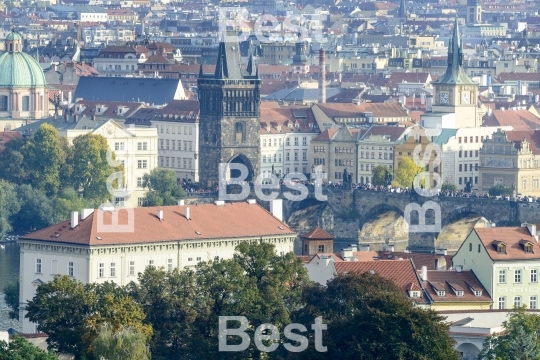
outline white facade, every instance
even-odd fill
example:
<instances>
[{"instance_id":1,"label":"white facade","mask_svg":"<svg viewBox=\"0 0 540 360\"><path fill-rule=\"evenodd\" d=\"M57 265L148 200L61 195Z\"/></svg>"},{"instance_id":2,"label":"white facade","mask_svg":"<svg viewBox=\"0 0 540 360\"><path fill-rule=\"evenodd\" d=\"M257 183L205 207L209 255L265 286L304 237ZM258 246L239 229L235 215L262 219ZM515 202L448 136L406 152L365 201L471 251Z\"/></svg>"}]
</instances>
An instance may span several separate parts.
<instances>
[{"instance_id":1,"label":"white facade","mask_svg":"<svg viewBox=\"0 0 540 360\"><path fill-rule=\"evenodd\" d=\"M261 166L260 166L262 178L270 178L270 174L272 173L272 166L275 175L280 179L285 173L285 163L284 146L286 134L282 133L269 133L265 134L261 134L260 138L261 148Z\"/></svg>"},{"instance_id":2,"label":"white facade","mask_svg":"<svg viewBox=\"0 0 540 360\"><path fill-rule=\"evenodd\" d=\"M311 174L311 168L309 167L310 161L310 148L311 140L317 136L318 134L314 132L304 132L292 133L286 133L284 144L284 174L293 173Z\"/></svg>"},{"instance_id":3,"label":"white facade","mask_svg":"<svg viewBox=\"0 0 540 360\"><path fill-rule=\"evenodd\" d=\"M479 168L479 150L483 145L483 141L489 137L500 128L504 130L511 130L511 127L475 127L473 128L462 128L457 130L456 135L449 138L447 143L442 145L442 179L443 183L454 184L460 190L464 189L470 179L474 177L473 191L478 187Z\"/></svg>"},{"instance_id":4,"label":"white facade","mask_svg":"<svg viewBox=\"0 0 540 360\"><path fill-rule=\"evenodd\" d=\"M114 195L114 205L119 206L137 207L141 205L146 192L142 185L143 176L152 170L157 166L158 144L158 138L157 129L153 128L131 126L126 129L113 120L109 120L98 128L93 131L89 130L59 130L60 135L65 136L71 144L74 138L80 135L84 135L90 132L104 136L107 140L110 149L115 153L117 162L123 163L125 178L125 188Z\"/></svg>"},{"instance_id":5,"label":"white facade","mask_svg":"<svg viewBox=\"0 0 540 360\"><path fill-rule=\"evenodd\" d=\"M199 127L198 118L194 116L186 116L186 117L169 121L160 119L152 120L158 131L159 145L159 167L173 169L176 173L178 182L189 179L193 182L199 182L198 152L199 146Z\"/></svg>"},{"instance_id":6,"label":"white facade","mask_svg":"<svg viewBox=\"0 0 540 360\"><path fill-rule=\"evenodd\" d=\"M97 70L103 75L110 76L120 76L130 74L136 74L138 67L138 60L135 53L128 53L124 54L122 58L97 57L93 59L93 67Z\"/></svg>"},{"instance_id":7,"label":"white facade","mask_svg":"<svg viewBox=\"0 0 540 360\"><path fill-rule=\"evenodd\" d=\"M421 115L421 126L425 128L442 129L456 129L455 113L432 112L428 112Z\"/></svg>"}]
</instances>

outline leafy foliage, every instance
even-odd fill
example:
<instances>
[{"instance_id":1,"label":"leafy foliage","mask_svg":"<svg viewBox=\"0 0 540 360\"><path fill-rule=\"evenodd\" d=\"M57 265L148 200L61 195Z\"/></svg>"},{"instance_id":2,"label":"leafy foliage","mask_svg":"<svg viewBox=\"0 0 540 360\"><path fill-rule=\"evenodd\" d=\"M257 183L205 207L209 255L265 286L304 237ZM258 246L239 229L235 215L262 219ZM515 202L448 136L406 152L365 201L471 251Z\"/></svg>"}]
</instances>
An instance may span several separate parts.
<instances>
[{"instance_id":1,"label":"leafy foliage","mask_svg":"<svg viewBox=\"0 0 540 360\"><path fill-rule=\"evenodd\" d=\"M504 360L536 360L540 359L540 339L538 335L540 332L540 315L536 314L526 313L524 307L513 309L510 315L508 321L503 322L504 331L502 333L489 336L483 343L483 348L478 358Z\"/></svg>"},{"instance_id":2,"label":"leafy foliage","mask_svg":"<svg viewBox=\"0 0 540 360\"><path fill-rule=\"evenodd\" d=\"M19 319L19 292L20 286L19 281L15 281L8 284L4 287L3 292L5 296L5 300L6 304L10 307L9 316L12 319Z\"/></svg>"},{"instance_id":3,"label":"leafy foliage","mask_svg":"<svg viewBox=\"0 0 540 360\"><path fill-rule=\"evenodd\" d=\"M5 181L0 181L0 239L8 232L12 230L12 224L10 220L10 217L17 213L20 209L20 203L17 197L14 185Z\"/></svg>"},{"instance_id":4,"label":"leafy foliage","mask_svg":"<svg viewBox=\"0 0 540 360\"><path fill-rule=\"evenodd\" d=\"M183 189L176 181L176 174L174 171L169 169L155 168L149 174L145 174L143 178L143 187L148 188L144 201L144 206L153 206L176 205L178 200L185 197L185 193Z\"/></svg>"},{"instance_id":5,"label":"leafy foliage","mask_svg":"<svg viewBox=\"0 0 540 360\"><path fill-rule=\"evenodd\" d=\"M0 155L0 169L3 169L0 173L0 178L16 184L20 184L26 181L27 174L26 173L24 157L22 153L22 148L24 144L23 139L15 138L6 143L4 148Z\"/></svg>"},{"instance_id":6,"label":"leafy foliage","mask_svg":"<svg viewBox=\"0 0 540 360\"><path fill-rule=\"evenodd\" d=\"M386 166L379 165L374 168L372 172L372 179L371 184L375 186L382 186L386 185L385 177L388 172L392 173L391 172L390 169Z\"/></svg>"},{"instance_id":7,"label":"leafy foliage","mask_svg":"<svg viewBox=\"0 0 540 360\"><path fill-rule=\"evenodd\" d=\"M124 327L120 330L114 333L108 325L103 325L92 345L94 358L96 359L119 360L150 360L150 353L146 346L147 338L144 334L128 327Z\"/></svg>"},{"instance_id":8,"label":"leafy foliage","mask_svg":"<svg viewBox=\"0 0 540 360\"><path fill-rule=\"evenodd\" d=\"M18 335L14 335L12 340L8 345L5 341L0 341L0 360L56 360L59 358L52 352L47 352L43 350L29 342L24 338Z\"/></svg>"},{"instance_id":9,"label":"leafy foliage","mask_svg":"<svg viewBox=\"0 0 540 360\"><path fill-rule=\"evenodd\" d=\"M416 175L424 171L423 167L419 166L409 157L406 156L402 158L400 163L398 167L395 171L395 174L393 183L398 186L412 188L413 181Z\"/></svg>"},{"instance_id":10,"label":"leafy foliage","mask_svg":"<svg viewBox=\"0 0 540 360\"><path fill-rule=\"evenodd\" d=\"M55 218L54 207L54 200L48 196L44 190L35 189L30 185L25 184L17 186L16 191L20 206L20 210L11 217L11 221L14 225L14 229L18 231L30 231L43 228L53 224L59 219Z\"/></svg>"},{"instance_id":11,"label":"leafy foliage","mask_svg":"<svg viewBox=\"0 0 540 360\"><path fill-rule=\"evenodd\" d=\"M441 187L441 190L444 191L457 191L457 188L455 184L448 183L444 183Z\"/></svg>"},{"instance_id":12,"label":"leafy foliage","mask_svg":"<svg viewBox=\"0 0 540 360\"><path fill-rule=\"evenodd\" d=\"M296 312L295 319L307 327L316 317L321 316L328 327L322 344L328 348L328 353L318 353L313 346L313 333L310 333L310 345L307 350L299 354L299 358L312 359L325 359L329 358L344 359L420 359L443 360L458 359L458 355L453 348L453 341L448 334L448 326L442 323L443 318L431 310L425 310L415 306L394 283L375 274L366 273L362 274L353 273L338 276L328 283L328 286L314 285L307 288L304 293L305 307Z\"/></svg>"}]
</instances>

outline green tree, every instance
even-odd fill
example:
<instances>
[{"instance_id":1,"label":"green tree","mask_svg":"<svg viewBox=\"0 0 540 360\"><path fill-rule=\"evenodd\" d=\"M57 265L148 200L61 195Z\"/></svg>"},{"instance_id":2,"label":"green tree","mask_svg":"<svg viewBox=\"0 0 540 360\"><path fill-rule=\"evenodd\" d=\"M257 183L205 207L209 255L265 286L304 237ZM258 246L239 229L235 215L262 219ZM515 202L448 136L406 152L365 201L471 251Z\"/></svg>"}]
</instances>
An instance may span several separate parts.
<instances>
[{"instance_id":1,"label":"green tree","mask_svg":"<svg viewBox=\"0 0 540 360\"><path fill-rule=\"evenodd\" d=\"M111 196L107 188L107 180L115 171L122 172L123 166L114 167L108 162L116 159L113 152L109 161L107 159L107 154L110 150L106 139L102 135L89 134L78 136L73 141L73 145L72 152L69 159L69 163L72 168L71 183L75 190L81 190L84 198L94 202L101 202L110 199Z\"/></svg>"},{"instance_id":2,"label":"green tree","mask_svg":"<svg viewBox=\"0 0 540 360\"><path fill-rule=\"evenodd\" d=\"M155 168L149 174L145 174L143 178L143 187L148 188L148 191L144 199L145 206L153 206L176 205L178 200L185 197L185 193L183 189L176 181L176 174L174 171L169 169Z\"/></svg>"},{"instance_id":3,"label":"green tree","mask_svg":"<svg viewBox=\"0 0 540 360\"><path fill-rule=\"evenodd\" d=\"M54 204L54 200L46 195L45 191L33 188L31 185L24 184L16 187L16 192L20 205L20 209L16 214L12 215L10 219L15 230L20 231L31 231L44 228L55 223Z\"/></svg>"},{"instance_id":4,"label":"green tree","mask_svg":"<svg viewBox=\"0 0 540 360\"><path fill-rule=\"evenodd\" d=\"M374 168L372 172L372 182L371 180L372 185L378 186L382 186L386 185L386 182L385 177L387 173L391 173L390 169L386 166L379 165Z\"/></svg>"},{"instance_id":5,"label":"green tree","mask_svg":"<svg viewBox=\"0 0 540 360\"><path fill-rule=\"evenodd\" d=\"M43 350L29 342L24 338L18 335L14 335L12 340L8 345L5 341L0 341L0 360L56 360L59 358L52 352L47 352Z\"/></svg>"},{"instance_id":6,"label":"green tree","mask_svg":"<svg viewBox=\"0 0 540 360\"><path fill-rule=\"evenodd\" d=\"M5 286L3 290L5 297L5 301L7 305L8 305L10 309L9 314L10 319L19 319L19 290L20 286L19 281L15 281L10 283Z\"/></svg>"},{"instance_id":7,"label":"green tree","mask_svg":"<svg viewBox=\"0 0 540 360\"><path fill-rule=\"evenodd\" d=\"M14 185L5 181L0 180L0 239L8 232L12 230L12 225L10 218L20 210L20 203Z\"/></svg>"},{"instance_id":8,"label":"green tree","mask_svg":"<svg viewBox=\"0 0 540 360\"><path fill-rule=\"evenodd\" d=\"M448 183L444 183L441 187L441 190L444 191L457 191L457 188L455 184Z\"/></svg>"},{"instance_id":9,"label":"green tree","mask_svg":"<svg viewBox=\"0 0 540 360\"><path fill-rule=\"evenodd\" d=\"M23 156L29 184L36 189L45 191L48 196L55 195L60 185L60 169L65 163L65 155L62 149L60 137L55 127L49 124L42 124L33 136L24 145L21 150Z\"/></svg>"},{"instance_id":10,"label":"green tree","mask_svg":"<svg viewBox=\"0 0 540 360\"><path fill-rule=\"evenodd\" d=\"M79 197L77 192L71 188L66 188L59 192L58 196L54 200L54 206L56 217L56 222L60 222L69 218L71 211L79 211L86 207L92 207L93 204L91 204L83 198Z\"/></svg>"},{"instance_id":11,"label":"green tree","mask_svg":"<svg viewBox=\"0 0 540 360\"><path fill-rule=\"evenodd\" d=\"M327 346L328 352L319 354L314 347L314 333L308 333L310 346L297 357L308 359L368 359L387 360L403 359L458 360L458 354L453 348L454 341L449 337L449 326L443 323L444 318L433 311L417 307L404 295L403 290L390 281L376 274L366 273L351 273L344 275L339 275L324 286L318 284L308 287L304 293L304 300L307 305L295 313L295 320L308 326L318 317L322 317L323 323L327 324L327 331L323 332L323 346Z\"/></svg>"},{"instance_id":12,"label":"green tree","mask_svg":"<svg viewBox=\"0 0 540 360\"><path fill-rule=\"evenodd\" d=\"M22 152L24 141L19 138L14 138L6 143L4 149L0 154L0 176L4 180L17 184L21 184L27 181L27 177L24 158Z\"/></svg>"},{"instance_id":13,"label":"green tree","mask_svg":"<svg viewBox=\"0 0 540 360\"><path fill-rule=\"evenodd\" d=\"M150 353L146 347L147 337L142 332L126 327L114 333L108 325L103 325L92 345L94 358L96 359L119 360L150 360Z\"/></svg>"},{"instance_id":14,"label":"green tree","mask_svg":"<svg viewBox=\"0 0 540 360\"><path fill-rule=\"evenodd\" d=\"M524 307L514 309L510 314L509 320L503 322L504 331L498 334L491 335L484 341L482 350L478 358L483 359L512 360L540 360L540 315L533 313L526 313Z\"/></svg>"},{"instance_id":15,"label":"green tree","mask_svg":"<svg viewBox=\"0 0 540 360\"><path fill-rule=\"evenodd\" d=\"M412 188L413 181L416 175L424 171L423 167L419 166L409 157L406 156L401 159L401 161L399 165L395 172L394 181L393 179L393 184L399 186Z\"/></svg>"},{"instance_id":16,"label":"green tree","mask_svg":"<svg viewBox=\"0 0 540 360\"><path fill-rule=\"evenodd\" d=\"M511 196L513 191L512 190L510 187L507 187L501 184L491 187L488 191L489 195L492 196Z\"/></svg>"}]
</instances>

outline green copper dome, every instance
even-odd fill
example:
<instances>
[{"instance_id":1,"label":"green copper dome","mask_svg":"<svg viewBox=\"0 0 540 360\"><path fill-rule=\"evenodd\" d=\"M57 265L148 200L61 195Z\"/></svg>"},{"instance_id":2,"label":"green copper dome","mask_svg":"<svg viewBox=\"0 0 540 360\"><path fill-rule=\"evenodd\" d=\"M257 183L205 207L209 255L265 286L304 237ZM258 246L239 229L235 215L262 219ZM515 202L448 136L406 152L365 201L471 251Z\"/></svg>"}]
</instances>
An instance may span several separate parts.
<instances>
[{"instance_id":1,"label":"green copper dome","mask_svg":"<svg viewBox=\"0 0 540 360\"><path fill-rule=\"evenodd\" d=\"M46 87L46 82L44 72L36 60L29 55L23 52L16 51L14 52L6 52L0 56L0 88L23 88ZM7 36L21 36L13 32Z\"/></svg>"},{"instance_id":2,"label":"green copper dome","mask_svg":"<svg viewBox=\"0 0 540 360\"><path fill-rule=\"evenodd\" d=\"M5 40L10 41L18 40L22 41L22 39L21 35L14 31L13 31L9 34L8 34Z\"/></svg>"}]
</instances>

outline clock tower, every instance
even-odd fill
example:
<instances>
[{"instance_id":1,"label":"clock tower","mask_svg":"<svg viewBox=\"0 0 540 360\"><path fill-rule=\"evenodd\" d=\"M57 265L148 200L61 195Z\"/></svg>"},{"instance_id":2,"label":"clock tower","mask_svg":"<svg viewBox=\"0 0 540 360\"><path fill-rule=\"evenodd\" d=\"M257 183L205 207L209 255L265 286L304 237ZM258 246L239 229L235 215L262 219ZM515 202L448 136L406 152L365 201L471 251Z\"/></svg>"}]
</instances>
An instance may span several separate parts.
<instances>
[{"instance_id":1,"label":"clock tower","mask_svg":"<svg viewBox=\"0 0 540 360\"><path fill-rule=\"evenodd\" d=\"M481 117L478 106L478 84L471 79L465 72L463 68L463 56L458 23L458 19L456 16L452 38L449 43L448 52L448 64L445 74L440 78L432 83L434 90L433 106L432 107L433 112L448 113L455 113L455 128L472 127L476 127L481 126Z\"/></svg>"}]
</instances>

